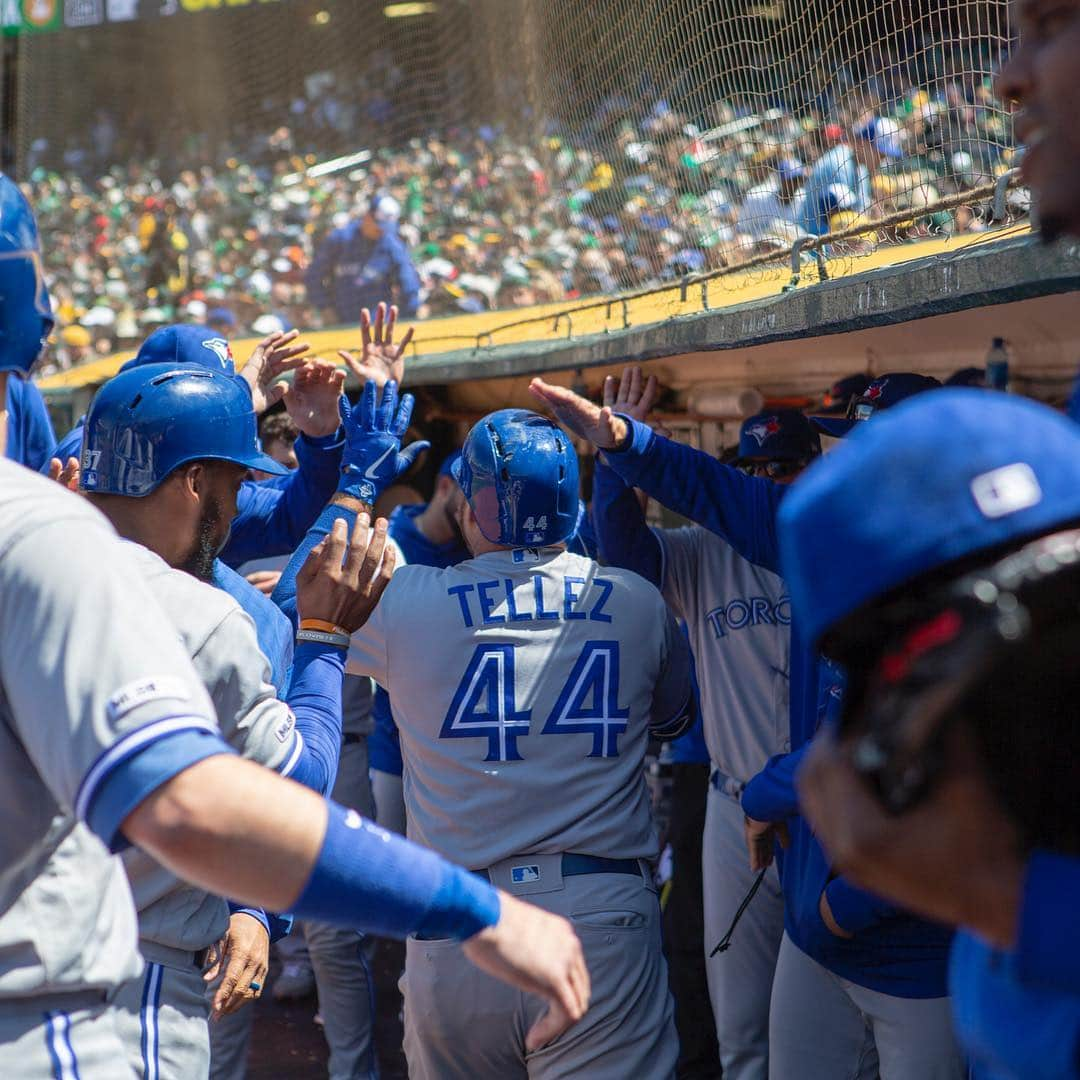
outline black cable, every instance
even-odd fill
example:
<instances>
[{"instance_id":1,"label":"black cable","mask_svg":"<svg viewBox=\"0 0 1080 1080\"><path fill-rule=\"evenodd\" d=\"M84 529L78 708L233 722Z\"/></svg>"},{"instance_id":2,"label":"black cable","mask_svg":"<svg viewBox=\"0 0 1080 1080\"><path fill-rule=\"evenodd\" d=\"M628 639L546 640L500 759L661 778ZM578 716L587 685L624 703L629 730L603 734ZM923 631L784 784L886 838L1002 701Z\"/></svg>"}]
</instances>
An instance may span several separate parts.
<instances>
[{"instance_id":1,"label":"black cable","mask_svg":"<svg viewBox=\"0 0 1080 1080\"><path fill-rule=\"evenodd\" d=\"M730 926L721 940L709 955L710 958L727 950L731 944L731 939L738 923L759 889L766 873L768 868L764 868L758 874L753 884L737 910Z\"/></svg>"}]
</instances>

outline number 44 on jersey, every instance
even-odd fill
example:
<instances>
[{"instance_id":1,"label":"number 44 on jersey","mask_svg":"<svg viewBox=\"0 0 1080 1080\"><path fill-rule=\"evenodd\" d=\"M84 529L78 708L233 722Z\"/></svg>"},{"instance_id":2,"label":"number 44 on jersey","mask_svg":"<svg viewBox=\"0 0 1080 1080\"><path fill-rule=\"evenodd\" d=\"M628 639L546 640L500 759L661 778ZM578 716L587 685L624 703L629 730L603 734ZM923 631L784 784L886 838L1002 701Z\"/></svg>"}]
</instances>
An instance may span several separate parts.
<instances>
[{"instance_id":1,"label":"number 44 on jersey","mask_svg":"<svg viewBox=\"0 0 1080 1080\"><path fill-rule=\"evenodd\" d=\"M522 761L516 740L530 734L531 709L519 709L516 704L515 645L477 645L455 693L440 733L441 738L488 738L486 761ZM586 734L593 736L589 757L614 757L618 755L618 738L626 729L630 709L619 707L619 643L615 641L587 641L542 728L542 735Z\"/></svg>"}]
</instances>

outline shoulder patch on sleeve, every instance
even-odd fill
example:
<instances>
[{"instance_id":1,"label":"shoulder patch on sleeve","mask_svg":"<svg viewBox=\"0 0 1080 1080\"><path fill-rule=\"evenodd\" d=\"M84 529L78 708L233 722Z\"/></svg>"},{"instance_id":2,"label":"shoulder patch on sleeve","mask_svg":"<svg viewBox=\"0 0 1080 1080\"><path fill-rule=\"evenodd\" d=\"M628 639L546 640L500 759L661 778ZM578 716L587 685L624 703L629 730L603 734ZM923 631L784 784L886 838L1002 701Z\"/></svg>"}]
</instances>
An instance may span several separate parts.
<instances>
[{"instance_id":1,"label":"shoulder patch on sleeve","mask_svg":"<svg viewBox=\"0 0 1080 1080\"><path fill-rule=\"evenodd\" d=\"M164 700L189 701L192 693L184 680L175 676L165 675L156 677L150 676L124 685L113 694L106 703L107 714L110 721L115 722L136 708L153 701Z\"/></svg>"}]
</instances>

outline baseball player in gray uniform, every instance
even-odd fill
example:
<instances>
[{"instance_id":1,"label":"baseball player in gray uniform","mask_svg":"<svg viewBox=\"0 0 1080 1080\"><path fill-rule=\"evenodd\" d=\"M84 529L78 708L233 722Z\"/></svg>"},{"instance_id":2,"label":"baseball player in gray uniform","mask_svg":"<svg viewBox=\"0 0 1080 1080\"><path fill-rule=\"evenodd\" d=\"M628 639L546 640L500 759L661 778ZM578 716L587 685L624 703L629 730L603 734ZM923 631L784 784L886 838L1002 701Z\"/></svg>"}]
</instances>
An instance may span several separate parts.
<instances>
[{"instance_id":1,"label":"baseball player in gray uniform","mask_svg":"<svg viewBox=\"0 0 1080 1080\"><path fill-rule=\"evenodd\" d=\"M702 851L702 872L707 975L724 1075L735 1080L765 1080L768 1074L770 996L783 929L783 899L775 866L770 867L751 904L745 909L729 949L714 952L756 879L747 864L740 791L772 756L788 750L788 679L790 644L790 598L780 577L746 560L719 536L697 525L675 529L648 529L639 499L599 457L594 479L593 515L601 552L611 563L633 569L659 586L671 610L686 622L697 671L704 735L712 764ZM741 427L738 463L746 470L789 483L820 451L820 441L804 416L791 410L775 410L747 419ZM640 368L627 368L617 389L613 377L605 381L604 404L646 422L657 393L655 376L643 384Z\"/></svg>"},{"instance_id":2,"label":"baseball player in gray uniform","mask_svg":"<svg viewBox=\"0 0 1080 1080\"><path fill-rule=\"evenodd\" d=\"M388 690L401 735L409 838L459 861L505 890L570 918L581 936L594 987L594 1003L585 1019L549 1046L528 1052L523 1038L540 1004L528 995L508 994L491 979L470 973L455 942L431 934L408 939L404 981L406 1050L412 1080L586 1076L593 1080L644 1080L673 1077L678 1048L659 933L659 908L648 861L659 853L642 766L649 733L671 738L686 728L690 715L689 651L659 592L632 572L601 567L564 549L578 518L578 467L572 444L550 420L525 410L505 410L486 417L470 433L455 473L466 496L457 517L473 558L448 569L419 566L399 567L370 625L353 639L367 673Z\"/></svg>"},{"instance_id":3,"label":"baseball player in gray uniform","mask_svg":"<svg viewBox=\"0 0 1080 1080\"><path fill-rule=\"evenodd\" d=\"M54 1077L70 1080L128 1076L111 999L123 982L138 977L143 965L137 950L135 911L122 865L82 821L111 760L145 733L177 722L178 699L191 726L213 728L213 710L169 623L104 520L79 499L20 466L0 460L0 762L4 828L0 834L0 1076L32 1079Z\"/></svg>"},{"instance_id":4,"label":"baseball player in gray uniform","mask_svg":"<svg viewBox=\"0 0 1080 1080\"><path fill-rule=\"evenodd\" d=\"M208 578L215 550L226 541L239 487L249 468L286 472L257 448L252 398L239 381L221 373L197 371L165 365L146 365L117 375L95 397L86 421L82 460L94 463L80 479L87 496L131 543L136 562L181 638L214 705L223 737L243 756L325 792L336 769L341 723L340 671L335 694L318 701L309 668L295 670L288 702L279 700L251 618L230 595L195 576L199 572ZM148 962L145 974L126 983L116 998L120 1028L132 1065L150 1080L207 1076L209 1065L208 1006L203 975L211 951L242 960L242 970L229 972L214 1001L215 1013L229 1012L258 997L266 977L270 927L264 913L244 908L231 914L224 900L183 882L146 853L132 849L123 855L139 916L141 952ZM308 707L307 719L328 744L324 768L313 769L305 757L323 752L323 745L306 744L289 703Z\"/></svg>"}]
</instances>

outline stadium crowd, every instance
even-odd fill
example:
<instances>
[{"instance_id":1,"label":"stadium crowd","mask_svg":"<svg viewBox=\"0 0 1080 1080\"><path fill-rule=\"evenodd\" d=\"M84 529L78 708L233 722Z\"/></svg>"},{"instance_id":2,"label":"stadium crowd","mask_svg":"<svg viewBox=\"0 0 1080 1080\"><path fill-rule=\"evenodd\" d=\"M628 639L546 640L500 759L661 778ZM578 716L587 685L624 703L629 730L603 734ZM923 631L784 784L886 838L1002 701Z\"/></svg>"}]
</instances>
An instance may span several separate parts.
<instances>
[{"instance_id":1,"label":"stadium crowd","mask_svg":"<svg viewBox=\"0 0 1080 1080\"><path fill-rule=\"evenodd\" d=\"M433 316L519 307L665 284L687 274L734 265L751 254L790 247L795 238L911 210L911 218L854 246L985 229L985 205L934 210L939 199L990 182L1013 164L1007 117L995 106L989 80L965 75L917 83L920 73L882 55L876 82L849 72L850 89L797 111L784 106L782 92L760 92L713 103L704 116L673 108L660 91L611 95L578 118L552 119L542 134L526 137L496 126L458 127L401 143L392 105L370 92L355 99L332 80L313 80L305 97L269 104L239 132L212 145L167 123L140 138L137 120L101 109L87 141L64 150L40 139L27 155L27 189L45 229L62 240L46 256L61 331L52 363L66 367L92 354L132 345L156 326L178 320L202 322L215 310L239 333L355 321L357 309L335 311L307 273L327 236L381 201L380 229L412 259L416 281L385 280L406 315ZM312 178L305 168L366 144L373 155L365 164ZM992 70L994 57L969 58L957 70ZM368 133L368 143L345 143L356 130ZM394 86L393 68L373 85ZM1012 211L1023 214L1027 201L1018 194ZM368 102L360 118L355 100Z\"/></svg>"},{"instance_id":2,"label":"stadium crowd","mask_svg":"<svg viewBox=\"0 0 1080 1080\"><path fill-rule=\"evenodd\" d=\"M850 375L808 408L772 407L742 421L737 445L719 458L670 437L654 413L663 387L632 364L589 396L535 377L532 406L490 412L433 453L413 404L397 305L359 310L361 348L344 358L362 388L350 399L341 368L311 355L299 332L384 289L418 310L451 284L455 307L479 290L398 256L428 240L420 226L454 187L397 158L373 162L365 191L331 180L326 233L305 230L314 187L230 166L238 187L225 196L215 170L138 194L138 218L87 258L48 217L56 178L0 185L0 810L0 1075L35 1080L241 1080L275 941L317 988L333 1080L378 1076L369 956L372 936L405 941L403 1047L412 1080L1077 1080L1080 1076L1080 738L1075 720L1080 639L1080 384L1064 412L1009 392L1004 347L943 383L916 370ZM1080 0L1029 0L1020 5L1022 40L997 80L1000 98L1015 107L1043 242L1080 234L1077 56ZM154 284L159 313L136 326L134 354L58 443L33 379L56 319L40 265L79 264L72 281ZM913 152L929 116L905 123L878 110L843 117L831 146L812 156L793 137L770 150L776 190L740 191L741 206L801 202L794 228L826 227ZM694 169L682 118L661 107L650 118L645 215L664 214L668 170ZM501 166L496 135L477 141L468 186L483 192L452 226L484 252L487 177ZM297 257L240 218L200 280L196 257L214 243L214 217L263 198ZM586 216L628 182L586 155L559 212ZM651 746L674 760L669 821L661 838L645 775ZM252 355L234 358L228 336L271 316ZM532 269L526 247L498 239L489 257ZM600 244L574 253L559 287L573 287L585 253L614 254ZM734 212L732 241L774 242ZM649 525L650 499L686 521L676 529ZM531 178L540 204L559 186L543 168ZM412 147L458 176L443 145ZM267 303L240 307L261 272ZM56 309L77 303L54 279Z\"/></svg>"}]
</instances>

